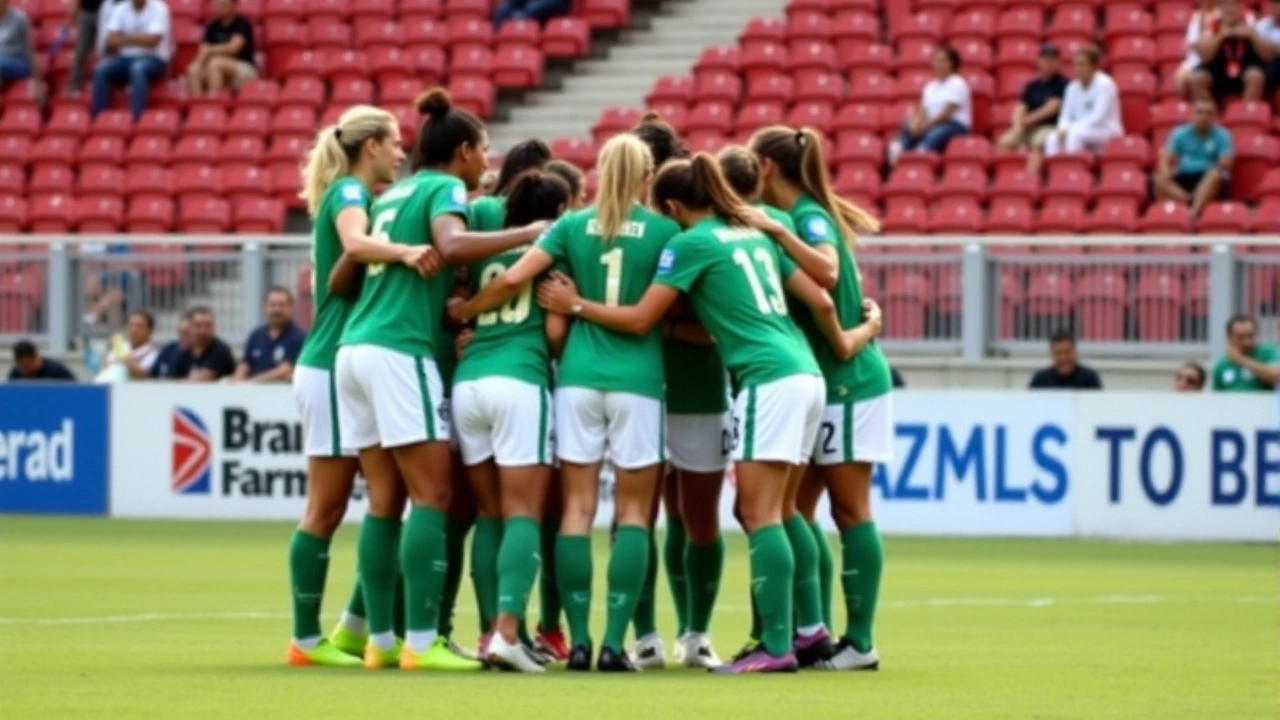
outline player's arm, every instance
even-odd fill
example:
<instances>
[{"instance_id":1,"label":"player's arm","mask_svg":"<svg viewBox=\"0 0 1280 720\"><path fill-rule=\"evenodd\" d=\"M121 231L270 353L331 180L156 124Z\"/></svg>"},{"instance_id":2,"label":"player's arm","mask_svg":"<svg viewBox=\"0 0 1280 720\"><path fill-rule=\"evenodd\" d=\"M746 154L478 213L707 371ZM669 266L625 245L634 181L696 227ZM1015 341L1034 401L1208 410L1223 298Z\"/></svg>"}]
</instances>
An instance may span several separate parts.
<instances>
[{"instance_id":1,"label":"player's arm","mask_svg":"<svg viewBox=\"0 0 1280 720\"><path fill-rule=\"evenodd\" d=\"M327 280L327 288L331 294L346 299L354 299L358 297L362 288L365 265L354 259L349 253L344 252L334 266Z\"/></svg>"},{"instance_id":2,"label":"player's arm","mask_svg":"<svg viewBox=\"0 0 1280 720\"><path fill-rule=\"evenodd\" d=\"M369 217L362 200L358 204L348 205L340 210L335 219L335 225L345 254L349 254L354 261L365 264L378 264L401 263L413 268L425 276L439 270L440 262L436 252L429 246L414 246L398 244L376 238L368 233Z\"/></svg>"},{"instance_id":3,"label":"player's arm","mask_svg":"<svg viewBox=\"0 0 1280 720\"><path fill-rule=\"evenodd\" d=\"M571 279L560 273L553 273L551 278L538 285L538 303L548 312L566 315L574 315L614 331L637 335L644 335L654 328L680 296L680 291L676 288L658 283L651 284L637 304L630 306L611 306L582 299Z\"/></svg>"},{"instance_id":4,"label":"player's arm","mask_svg":"<svg viewBox=\"0 0 1280 720\"><path fill-rule=\"evenodd\" d=\"M481 291L469 300L451 306L449 312L452 317L459 320L466 320L501 305L517 295L525 285L531 282L550 267L553 261L552 256L537 246L531 248L513 265L484 286Z\"/></svg>"},{"instance_id":5,"label":"player's arm","mask_svg":"<svg viewBox=\"0 0 1280 720\"><path fill-rule=\"evenodd\" d=\"M812 312L817 326L841 360L847 360L863 348L879 331L879 317L877 308L874 320L870 318L852 329L843 330L834 303L829 294L804 272L798 269L788 276L785 285L787 291L807 306Z\"/></svg>"},{"instance_id":6,"label":"player's arm","mask_svg":"<svg viewBox=\"0 0 1280 720\"><path fill-rule=\"evenodd\" d=\"M1269 365L1239 351L1234 348L1229 348L1227 353L1229 358L1238 365L1248 370L1262 383L1274 387L1280 380L1280 365Z\"/></svg>"},{"instance_id":7,"label":"player's arm","mask_svg":"<svg viewBox=\"0 0 1280 720\"><path fill-rule=\"evenodd\" d=\"M469 232L462 216L452 213L438 215L432 220L430 229L433 241L446 263L453 265L475 263L497 254L533 242L550 226L547 221L538 221L522 227L492 232Z\"/></svg>"},{"instance_id":8,"label":"player's arm","mask_svg":"<svg viewBox=\"0 0 1280 720\"><path fill-rule=\"evenodd\" d=\"M828 289L835 287L839 280L839 265L838 254L834 245L827 243L812 245L803 240L758 207L748 207L743 209L752 225L773 239L794 262L821 286Z\"/></svg>"},{"instance_id":9,"label":"player's arm","mask_svg":"<svg viewBox=\"0 0 1280 720\"><path fill-rule=\"evenodd\" d=\"M544 314L544 331L550 353L552 358L558 358L562 355L567 339L569 328L569 319L563 315L548 312Z\"/></svg>"}]
</instances>

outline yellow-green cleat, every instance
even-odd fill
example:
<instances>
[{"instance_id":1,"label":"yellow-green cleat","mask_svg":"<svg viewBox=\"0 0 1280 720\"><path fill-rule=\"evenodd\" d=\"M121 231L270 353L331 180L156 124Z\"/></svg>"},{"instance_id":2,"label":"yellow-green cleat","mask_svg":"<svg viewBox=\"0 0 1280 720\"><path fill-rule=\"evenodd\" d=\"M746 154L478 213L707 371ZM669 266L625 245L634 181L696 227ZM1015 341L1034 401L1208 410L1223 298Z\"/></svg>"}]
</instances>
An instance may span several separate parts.
<instances>
[{"instance_id":1,"label":"yellow-green cleat","mask_svg":"<svg viewBox=\"0 0 1280 720\"><path fill-rule=\"evenodd\" d=\"M409 650L403 644L401 640L397 638L395 648L388 650L382 650L373 642L366 643L363 654L363 664L366 669L376 669L394 668L402 663L402 652Z\"/></svg>"},{"instance_id":2,"label":"yellow-green cleat","mask_svg":"<svg viewBox=\"0 0 1280 720\"><path fill-rule=\"evenodd\" d=\"M327 639L322 638L315 648L308 651L299 647L296 642L290 641L287 653L287 663L294 666L352 667L360 667L362 663L361 659L345 653L337 648Z\"/></svg>"},{"instance_id":3,"label":"yellow-green cleat","mask_svg":"<svg viewBox=\"0 0 1280 720\"><path fill-rule=\"evenodd\" d=\"M368 634L355 634L345 626L339 623L329 636L329 642L338 650L348 655L358 658L363 657L365 646L368 641Z\"/></svg>"},{"instance_id":4,"label":"yellow-green cleat","mask_svg":"<svg viewBox=\"0 0 1280 720\"><path fill-rule=\"evenodd\" d=\"M450 648L449 640L439 636L434 643L424 652L416 653L408 645L404 646L400 654L399 662L401 670L437 672L463 672L480 671L486 668L485 664L477 660L468 659L457 654Z\"/></svg>"}]
</instances>

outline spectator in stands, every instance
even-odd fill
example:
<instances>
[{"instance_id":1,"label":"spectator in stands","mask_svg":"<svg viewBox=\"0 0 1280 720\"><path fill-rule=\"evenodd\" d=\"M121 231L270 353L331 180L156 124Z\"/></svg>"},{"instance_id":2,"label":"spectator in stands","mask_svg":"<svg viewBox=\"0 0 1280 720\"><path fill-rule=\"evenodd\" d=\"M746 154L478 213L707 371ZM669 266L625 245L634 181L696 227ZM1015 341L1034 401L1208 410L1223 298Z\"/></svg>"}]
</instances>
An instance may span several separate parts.
<instances>
[{"instance_id":1,"label":"spectator in stands","mask_svg":"<svg viewBox=\"0 0 1280 720\"><path fill-rule=\"evenodd\" d=\"M1280 379L1280 354L1274 346L1257 343L1257 325L1255 319L1247 315L1238 315L1231 318L1227 325L1227 354L1215 364L1212 373L1212 386L1215 391L1237 392L1242 391L1271 391Z\"/></svg>"},{"instance_id":2,"label":"spectator in stands","mask_svg":"<svg viewBox=\"0 0 1280 720\"><path fill-rule=\"evenodd\" d=\"M1061 153L1098 152L1108 140L1124 134L1118 89L1113 79L1100 69L1100 50L1091 46L1077 50L1074 59L1074 79L1067 86L1057 124L1057 131L1049 134L1045 142L1045 154L1051 156Z\"/></svg>"},{"instance_id":3,"label":"spectator in stands","mask_svg":"<svg viewBox=\"0 0 1280 720\"><path fill-rule=\"evenodd\" d=\"M1207 204L1220 197L1227 187L1234 158L1231 134L1217 122L1217 109L1213 102L1206 100L1197 100L1193 112L1193 121L1178 127L1169 136L1161 153L1159 163L1153 181L1156 199L1189 204L1192 217L1196 217Z\"/></svg>"},{"instance_id":4,"label":"spectator in stands","mask_svg":"<svg viewBox=\"0 0 1280 720\"><path fill-rule=\"evenodd\" d=\"M1020 100L1014 108L1011 128L999 139L999 147L1008 150L1025 148L1029 150L1028 169L1035 174L1039 174L1045 141L1056 127L1068 81L1061 73L1060 53L1055 45L1047 43L1041 47L1038 65L1038 76L1027 83Z\"/></svg>"},{"instance_id":5,"label":"spectator in stands","mask_svg":"<svg viewBox=\"0 0 1280 720\"><path fill-rule=\"evenodd\" d=\"M245 344L244 357L235 368L233 379L255 382L291 382L294 367L307 335L294 321L294 299L292 293L284 287L277 286L269 289L266 295L264 313L268 321L251 332Z\"/></svg>"},{"instance_id":6,"label":"spectator in stands","mask_svg":"<svg viewBox=\"0 0 1280 720\"><path fill-rule=\"evenodd\" d=\"M571 0L503 0L498 7L495 16L495 25L499 27L508 20L521 19L528 19L543 23L551 19L568 13L572 5Z\"/></svg>"},{"instance_id":7,"label":"spectator in stands","mask_svg":"<svg viewBox=\"0 0 1280 720\"><path fill-rule=\"evenodd\" d=\"M972 125L972 99L967 82L958 73L961 63L958 51L948 46L941 46L936 50L933 60L933 69L936 77L924 86L920 102L913 114L903 125L900 140L902 150L922 150L941 153L952 138L969 132Z\"/></svg>"},{"instance_id":8,"label":"spectator in stands","mask_svg":"<svg viewBox=\"0 0 1280 720\"><path fill-rule=\"evenodd\" d=\"M1032 376L1029 389L1103 389L1100 377L1096 371L1078 362L1076 341L1072 333L1066 330L1055 332L1051 338L1051 366L1038 371Z\"/></svg>"},{"instance_id":9,"label":"spectator in stands","mask_svg":"<svg viewBox=\"0 0 1280 720\"><path fill-rule=\"evenodd\" d=\"M190 324L191 343L189 347L178 353L171 371L170 377L177 379L185 379L195 382L212 382L231 375L236 371L236 364L233 353L227 344L215 335L215 323L212 311L206 307L197 307L188 311L187 318Z\"/></svg>"},{"instance_id":10,"label":"spectator in stands","mask_svg":"<svg viewBox=\"0 0 1280 720\"><path fill-rule=\"evenodd\" d=\"M1280 0L1270 0L1270 15L1259 20L1255 26L1256 33L1270 46L1272 57L1266 68L1267 84L1269 89L1273 91L1280 87Z\"/></svg>"},{"instance_id":11,"label":"spectator in stands","mask_svg":"<svg viewBox=\"0 0 1280 720\"><path fill-rule=\"evenodd\" d=\"M206 28L196 56L186 70L188 87L191 95L216 94L227 88L235 89L258 76L256 64L253 25L247 17L238 13L238 0L215 0L214 5L216 17Z\"/></svg>"},{"instance_id":12,"label":"spectator in stands","mask_svg":"<svg viewBox=\"0 0 1280 720\"><path fill-rule=\"evenodd\" d=\"M1185 43L1188 54L1176 72L1175 79L1182 96L1189 97L1193 94L1192 81L1195 71L1201 63L1197 48L1201 38L1216 31L1218 21L1217 0L1200 0L1199 7L1191 15L1185 37Z\"/></svg>"},{"instance_id":13,"label":"spectator in stands","mask_svg":"<svg viewBox=\"0 0 1280 720\"><path fill-rule=\"evenodd\" d=\"M15 344L13 348L14 366L7 377L11 381L42 380L66 380L73 381L77 379L65 365L53 359L42 357L33 343L27 340L22 340Z\"/></svg>"},{"instance_id":14,"label":"spectator in stands","mask_svg":"<svg viewBox=\"0 0 1280 720\"><path fill-rule=\"evenodd\" d=\"M1187 362L1179 369L1174 378L1173 389L1178 392L1199 392L1203 390L1206 379L1206 372L1203 366L1194 362Z\"/></svg>"},{"instance_id":15,"label":"spectator in stands","mask_svg":"<svg viewBox=\"0 0 1280 720\"><path fill-rule=\"evenodd\" d=\"M107 369L119 363L126 368L129 379L140 379L150 377L160 352L152 341L154 326L154 315L144 310L139 310L130 314L127 321L124 334L128 346L121 348L122 353L118 355L114 352L108 354Z\"/></svg>"},{"instance_id":16,"label":"spectator in stands","mask_svg":"<svg viewBox=\"0 0 1280 720\"><path fill-rule=\"evenodd\" d=\"M1218 0L1219 16L1216 31L1201 38L1195 47L1202 63L1195 71L1191 80L1192 95L1199 100L1240 96L1247 100L1262 100L1266 85L1266 67L1275 54L1271 45L1249 22L1242 10L1239 0Z\"/></svg>"},{"instance_id":17,"label":"spectator in stands","mask_svg":"<svg viewBox=\"0 0 1280 720\"><path fill-rule=\"evenodd\" d=\"M164 76L172 53L172 32L169 9L163 0L129 0L113 6L106 24L105 55L94 70L93 83L92 111L96 114L109 107L112 86L126 85L130 86L132 115L136 120L146 108L151 84Z\"/></svg>"},{"instance_id":18,"label":"spectator in stands","mask_svg":"<svg viewBox=\"0 0 1280 720\"><path fill-rule=\"evenodd\" d=\"M191 346L191 327L188 312L179 321L177 327L177 338L163 347L159 352L150 372L151 378L168 378L173 377L173 370L179 355Z\"/></svg>"},{"instance_id":19,"label":"spectator in stands","mask_svg":"<svg viewBox=\"0 0 1280 720\"><path fill-rule=\"evenodd\" d=\"M27 14L21 9L12 6L11 0L0 0L0 88L10 83L34 78L37 69L31 24Z\"/></svg>"}]
</instances>

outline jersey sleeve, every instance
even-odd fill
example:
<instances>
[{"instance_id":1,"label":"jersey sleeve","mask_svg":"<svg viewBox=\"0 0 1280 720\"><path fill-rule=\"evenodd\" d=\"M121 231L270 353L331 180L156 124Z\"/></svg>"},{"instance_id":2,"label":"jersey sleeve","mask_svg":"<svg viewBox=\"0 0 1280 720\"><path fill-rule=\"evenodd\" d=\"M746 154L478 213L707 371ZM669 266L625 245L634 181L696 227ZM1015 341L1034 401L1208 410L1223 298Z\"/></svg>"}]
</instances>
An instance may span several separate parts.
<instances>
[{"instance_id":1,"label":"jersey sleeve","mask_svg":"<svg viewBox=\"0 0 1280 720\"><path fill-rule=\"evenodd\" d=\"M369 194L359 181L351 180L343 183L334 195L333 214L335 218L342 210L353 207L368 211L369 205Z\"/></svg>"},{"instance_id":2,"label":"jersey sleeve","mask_svg":"<svg viewBox=\"0 0 1280 720\"><path fill-rule=\"evenodd\" d=\"M568 227L568 221L565 217L561 217L546 230L536 241L535 246L552 257L554 266L560 268L567 263L567 241L569 232Z\"/></svg>"},{"instance_id":3,"label":"jersey sleeve","mask_svg":"<svg viewBox=\"0 0 1280 720\"><path fill-rule=\"evenodd\" d=\"M444 215L453 214L460 216L464 221L468 220L467 192L464 183L460 180L455 179L443 187L440 192L435 195L428 210L429 220L432 221Z\"/></svg>"},{"instance_id":4,"label":"jersey sleeve","mask_svg":"<svg viewBox=\"0 0 1280 720\"><path fill-rule=\"evenodd\" d=\"M778 266L781 277L784 284L796 272L800 269L793 259L785 252L775 246L775 252L778 258Z\"/></svg>"},{"instance_id":5,"label":"jersey sleeve","mask_svg":"<svg viewBox=\"0 0 1280 720\"><path fill-rule=\"evenodd\" d=\"M678 236L667 244L660 255L654 280L655 283L669 286L684 292L688 292L706 268L708 263L707 253L701 249L697 242L691 242L687 236Z\"/></svg>"},{"instance_id":6,"label":"jersey sleeve","mask_svg":"<svg viewBox=\"0 0 1280 720\"><path fill-rule=\"evenodd\" d=\"M820 213L813 213L798 219L796 224L799 237L810 245L837 245L837 230L832 221Z\"/></svg>"}]
</instances>

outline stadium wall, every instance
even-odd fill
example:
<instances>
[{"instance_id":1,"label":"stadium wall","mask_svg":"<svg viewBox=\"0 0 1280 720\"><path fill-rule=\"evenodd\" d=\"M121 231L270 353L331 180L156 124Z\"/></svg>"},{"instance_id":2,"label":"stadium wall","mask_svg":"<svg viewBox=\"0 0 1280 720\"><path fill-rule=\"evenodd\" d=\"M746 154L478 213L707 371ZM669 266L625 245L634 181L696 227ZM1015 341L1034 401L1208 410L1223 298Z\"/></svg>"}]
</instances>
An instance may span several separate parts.
<instances>
[{"instance_id":1,"label":"stadium wall","mask_svg":"<svg viewBox=\"0 0 1280 720\"><path fill-rule=\"evenodd\" d=\"M1145 393L1042 393L974 391L904 391L894 395L896 460L876 472L874 494L878 522L885 533L1177 540L1275 541L1280 538L1280 433L1275 395L1184 395ZM105 515L128 518L294 520L301 514L307 489L300 427L289 387L139 385L62 387L0 385L0 512ZM598 521L606 525L613 510L606 478ZM363 488L358 488L347 519L357 520L364 511ZM726 527L734 527L728 492L721 512Z\"/></svg>"}]
</instances>

